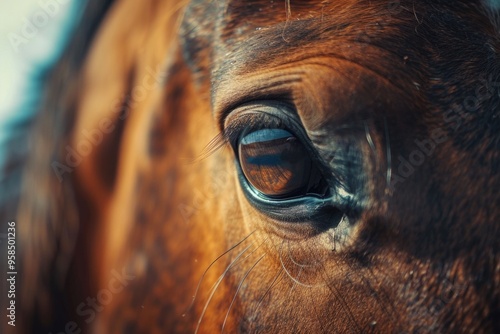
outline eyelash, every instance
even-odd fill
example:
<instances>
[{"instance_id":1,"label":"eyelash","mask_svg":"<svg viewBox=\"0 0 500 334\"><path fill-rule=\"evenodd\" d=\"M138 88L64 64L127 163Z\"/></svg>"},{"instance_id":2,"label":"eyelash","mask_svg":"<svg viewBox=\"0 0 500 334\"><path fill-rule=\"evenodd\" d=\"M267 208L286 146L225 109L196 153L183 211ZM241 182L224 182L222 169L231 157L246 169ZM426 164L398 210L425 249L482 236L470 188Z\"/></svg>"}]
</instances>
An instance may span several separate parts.
<instances>
[{"instance_id":1,"label":"eyelash","mask_svg":"<svg viewBox=\"0 0 500 334\"><path fill-rule=\"evenodd\" d=\"M242 137L251 132L267 128L272 129L282 128L289 131L297 137L308 151L311 158L325 174L325 177L336 183L338 188L346 188L339 175L330 175L326 164L311 147L306 135L299 121L290 116L283 116L265 109L275 109L291 108L290 106L281 104L271 107L269 105L269 101L259 101L257 102L242 106L232 111L223 121L225 125L223 130L209 142L200 155L195 161L203 160L223 147L230 147L235 155L238 156L238 143ZM230 122L227 121L231 118Z\"/></svg>"},{"instance_id":2,"label":"eyelash","mask_svg":"<svg viewBox=\"0 0 500 334\"><path fill-rule=\"evenodd\" d=\"M289 117L281 117L276 114L270 113L257 107L258 108L240 112L230 118L232 118L231 122L227 122L223 132L224 141L235 149L241 137L251 132L267 128L271 129L284 129L291 132L303 141L305 135L299 123L295 120Z\"/></svg>"},{"instance_id":3,"label":"eyelash","mask_svg":"<svg viewBox=\"0 0 500 334\"><path fill-rule=\"evenodd\" d=\"M261 110L253 109L237 114L236 119L226 125L223 130L208 143L195 161L203 160L213 154L218 150L225 146L229 146L235 151L237 147L239 139L247 133L266 128L277 128L288 129L295 134L300 126L293 121L271 114Z\"/></svg>"}]
</instances>

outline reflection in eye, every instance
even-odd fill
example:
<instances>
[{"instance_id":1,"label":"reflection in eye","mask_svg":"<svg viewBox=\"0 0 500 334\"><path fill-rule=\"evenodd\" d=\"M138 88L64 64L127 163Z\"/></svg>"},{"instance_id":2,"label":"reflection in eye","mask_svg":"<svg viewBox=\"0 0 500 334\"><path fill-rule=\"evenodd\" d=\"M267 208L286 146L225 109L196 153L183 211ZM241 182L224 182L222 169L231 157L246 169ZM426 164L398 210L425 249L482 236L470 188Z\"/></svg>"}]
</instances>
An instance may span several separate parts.
<instances>
[{"instance_id":1,"label":"reflection in eye","mask_svg":"<svg viewBox=\"0 0 500 334\"><path fill-rule=\"evenodd\" d=\"M322 196L325 191L321 185L325 184L320 172L311 159L309 153L299 139L285 129L262 129L247 134L240 140L238 150L241 168L246 178L251 185L262 194L272 198L285 198L301 196L315 192Z\"/></svg>"}]
</instances>

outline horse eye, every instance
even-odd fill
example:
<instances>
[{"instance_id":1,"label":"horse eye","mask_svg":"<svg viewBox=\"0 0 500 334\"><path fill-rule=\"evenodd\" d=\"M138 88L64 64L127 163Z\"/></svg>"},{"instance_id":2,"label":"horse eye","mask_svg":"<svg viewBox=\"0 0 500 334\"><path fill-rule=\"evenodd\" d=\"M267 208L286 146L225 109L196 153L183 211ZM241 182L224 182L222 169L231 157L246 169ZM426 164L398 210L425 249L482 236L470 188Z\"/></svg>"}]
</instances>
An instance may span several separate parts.
<instances>
[{"instance_id":1,"label":"horse eye","mask_svg":"<svg viewBox=\"0 0 500 334\"><path fill-rule=\"evenodd\" d=\"M242 137L239 142L238 151L241 168L245 177L252 187L262 194L271 198L282 199L312 194L323 195L325 191L325 183L319 170L311 159L307 150L298 138L286 130L282 129L262 129L250 133Z\"/></svg>"}]
</instances>

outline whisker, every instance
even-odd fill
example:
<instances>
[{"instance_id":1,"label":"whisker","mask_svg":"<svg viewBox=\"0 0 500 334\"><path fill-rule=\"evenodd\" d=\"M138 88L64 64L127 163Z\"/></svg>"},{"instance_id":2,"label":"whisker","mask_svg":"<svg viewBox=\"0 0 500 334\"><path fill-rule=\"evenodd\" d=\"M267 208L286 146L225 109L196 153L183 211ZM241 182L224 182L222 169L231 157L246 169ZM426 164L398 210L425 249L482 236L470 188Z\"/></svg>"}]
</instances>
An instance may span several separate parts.
<instances>
[{"instance_id":1,"label":"whisker","mask_svg":"<svg viewBox=\"0 0 500 334\"><path fill-rule=\"evenodd\" d=\"M314 263L308 264L303 264L296 262L294 258L292 257L290 249L290 241L287 241L288 249L288 257L292 262L292 263L301 268L313 267L317 265L319 263L316 261L312 262Z\"/></svg>"},{"instance_id":2,"label":"whisker","mask_svg":"<svg viewBox=\"0 0 500 334\"><path fill-rule=\"evenodd\" d=\"M240 245L252 235L254 234L256 230L255 230L249 234L244 238L217 257L207 268L202 275L198 283L190 305L189 306L182 316L185 316L191 309L194 305L195 300L200 288L202 282L210 268L221 258L233 250Z\"/></svg>"},{"instance_id":3,"label":"whisker","mask_svg":"<svg viewBox=\"0 0 500 334\"><path fill-rule=\"evenodd\" d=\"M367 122L365 120L364 124L366 139L372 151L376 158L377 164L378 166L379 161L379 157L378 157L376 149L372 138L370 132Z\"/></svg>"},{"instance_id":4,"label":"whisker","mask_svg":"<svg viewBox=\"0 0 500 334\"><path fill-rule=\"evenodd\" d=\"M240 290L243 283L250 273L256 266L265 256L267 254L263 254L252 266L245 274L239 284L236 291L230 304L224 320L223 323L221 330L221 334L223 334L226 323L231 309L235 301L239 291Z\"/></svg>"},{"instance_id":5,"label":"whisker","mask_svg":"<svg viewBox=\"0 0 500 334\"><path fill-rule=\"evenodd\" d=\"M295 281L294 282L288 293L287 301L288 300L290 299L290 297L295 289L295 287L299 284L296 282L299 282L298 279L301 275L303 271L303 268L301 268L300 267L299 272L297 276L297 280Z\"/></svg>"},{"instance_id":6,"label":"whisker","mask_svg":"<svg viewBox=\"0 0 500 334\"><path fill-rule=\"evenodd\" d=\"M310 288L314 286L310 285L307 285L302 283L292 276L291 274L286 268L283 261L282 254L281 250L283 245L285 241L283 241L282 244L281 248L280 246L279 257L281 265L284 270L284 272L288 275L291 280L301 286ZM302 267L300 270L302 271Z\"/></svg>"},{"instance_id":7,"label":"whisker","mask_svg":"<svg viewBox=\"0 0 500 334\"><path fill-rule=\"evenodd\" d=\"M290 42L286 39L285 35L287 27L291 18L291 5L290 0L285 0L286 19L285 24L282 31L282 38L286 43Z\"/></svg>"},{"instance_id":8,"label":"whisker","mask_svg":"<svg viewBox=\"0 0 500 334\"><path fill-rule=\"evenodd\" d=\"M380 307L391 319L395 319L394 323L398 325L397 326L399 332L403 331L400 317L398 316L398 312L395 305L391 301L390 295L380 282L380 281L375 274L372 267L367 267L360 271L359 271L362 279L367 286L371 293L377 301L377 305L380 305ZM377 292L373 286L372 280L376 285L381 286ZM366 277L365 270L369 274L371 278Z\"/></svg>"},{"instance_id":9,"label":"whisker","mask_svg":"<svg viewBox=\"0 0 500 334\"><path fill-rule=\"evenodd\" d=\"M258 310L265 297L270 291L275 284L278 283L278 278L283 278L283 269L281 269L276 275L275 277L268 288L267 288L265 292L259 300L256 306L256 311Z\"/></svg>"},{"instance_id":10,"label":"whisker","mask_svg":"<svg viewBox=\"0 0 500 334\"><path fill-rule=\"evenodd\" d=\"M329 284L326 282L333 282L332 278L329 273L321 262L318 262L318 266L325 276L324 283L322 286L326 286L339 302L342 309L347 315L350 321L357 330L357 331L362 332L360 326L356 321L355 317L346 300L344 296L334 284ZM287 271L282 262L282 266L284 270L293 281L298 284L305 286L301 282L293 278ZM280 261L281 259L281 252L280 254ZM319 285L315 285L316 287Z\"/></svg>"},{"instance_id":11,"label":"whisker","mask_svg":"<svg viewBox=\"0 0 500 334\"><path fill-rule=\"evenodd\" d=\"M217 289L225 276L230 269L237 261L252 245L248 245L243 251L239 253L233 261L229 264L225 270L219 277L215 283L211 288L210 290L210 294L205 304L199 319L197 325L195 332L195 334L197 333L201 324L203 318L214 295L217 290Z\"/></svg>"},{"instance_id":12,"label":"whisker","mask_svg":"<svg viewBox=\"0 0 500 334\"><path fill-rule=\"evenodd\" d=\"M358 332L362 332L362 330L355 318L355 317L344 296L334 284L326 284L327 287L340 303L340 305L343 311L346 312L347 316L352 324L356 327L356 331ZM328 275L327 271L323 268L323 272L328 276Z\"/></svg>"},{"instance_id":13,"label":"whisker","mask_svg":"<svg viewBox=\"0 0 500 334\"><path fill-rule=\"evenodd\" d=\"M227 273L230 269L234 267L238 264L244 261L250 257L260 246L260 244L243 258L239 259L240 256L234 259L234 261L229 264L225 270L219 277L219 279L222 279ZM216 288L218 280L212 286L209 291L211 291L215 288ZM250 245L243 250L246 251L253 245Z\"/></svg>"},{"instance_id":14,"label":"whisker","mask_svg":"<svg viewBox=\"0 0 500 334\"><path fill-rule=\"evenodd\" d=\"M199 319L195 332L195 334L197 333L201 324L202 320L215 293L220 284L231 268L249 258L255 251L259 249L262 244L267 241L267 237L266 239L242 259L240 261L239 259L252 245L247 246L227 267L223 273L219 277L210 290L210 294L204 307ZM252 232L253 233L256 231Z\"/></svg>"},{"instance_id":15,"label":"whisker","mask_svg":"<svg viewBox=\"0 0 500 334\"><path fill-rule=\"evenodd\" d=\"M312 310L320 326L321 332L325 334L329 332L324 328L326 328L323 317L319 315L318 310L316 306L317 303L316 302L313 294L307 294L307 298L306 296L307 299L308 297L310 304L311 302Z\"/></svg>"},{"instance_id":16,"label":"whisker","mask_svg":"<svg viewBox=\"0 0 500 334\"><path fill-rule=\"evenodd\" d=\"M384 116L385 139L386 137L386 151L387 169L387 173L386 178L387 186L389 189L390 185L391 178L392 172L391 149L389 135L387 123L387 120Z\"/></svg>"},{"instance_id":17,"label":"whisker","mask_svg":"<svg viewBox=\"0 0 500 334\"><path fill-rule=\"evenodd\" d=\"M291 16L291 5L290 0L285 0L286 13L287 21L290 20Z\"/></svg>"},{"instance_id":18,"label":"whisker","mask_svg":"<svg viewBox=\"0 0 500 334\"><path fill-rule=\"evenodd\" d=\"M385 291L382 290L380 291L375 290L375 289L368 278L364 275L362 271L360 271L360 276L362 281L367 288L370 292L370 293L377 302L377 306L385 313L390 317L391 313L387 307L388 304L390 308L392 306L394 306L389 303L387 303L388 297ZM377 282L375 277L372 274L372 279L374 279L376 283ZM395 321L398 322L399 324L399 321ZM394 312L394 307L393 310Z\"/></svg>"}]
</instances>

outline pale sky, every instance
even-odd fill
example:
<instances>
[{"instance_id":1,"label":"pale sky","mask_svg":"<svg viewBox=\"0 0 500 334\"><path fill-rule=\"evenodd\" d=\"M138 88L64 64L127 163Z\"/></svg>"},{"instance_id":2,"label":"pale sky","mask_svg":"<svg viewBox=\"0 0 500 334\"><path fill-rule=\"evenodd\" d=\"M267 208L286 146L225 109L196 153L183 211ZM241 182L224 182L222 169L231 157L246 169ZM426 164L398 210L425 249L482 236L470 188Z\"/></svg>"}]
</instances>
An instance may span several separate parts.
<instances>
[{"instance_id":1,"label":"pale sky","mask_svg":"<svg viewBox=\"0 0 500 334\"><path fill-rule=\"evenodd\" d=\"M18 123L30 118L36 109L40 91L40 82L33 78L37 78L51 66L62 52L72 24L78 19L85 1L77 0L31 0L7 1L0 1L0 165L2 161L3 152L2 145Z\"/></svg>"}]
</instances>

